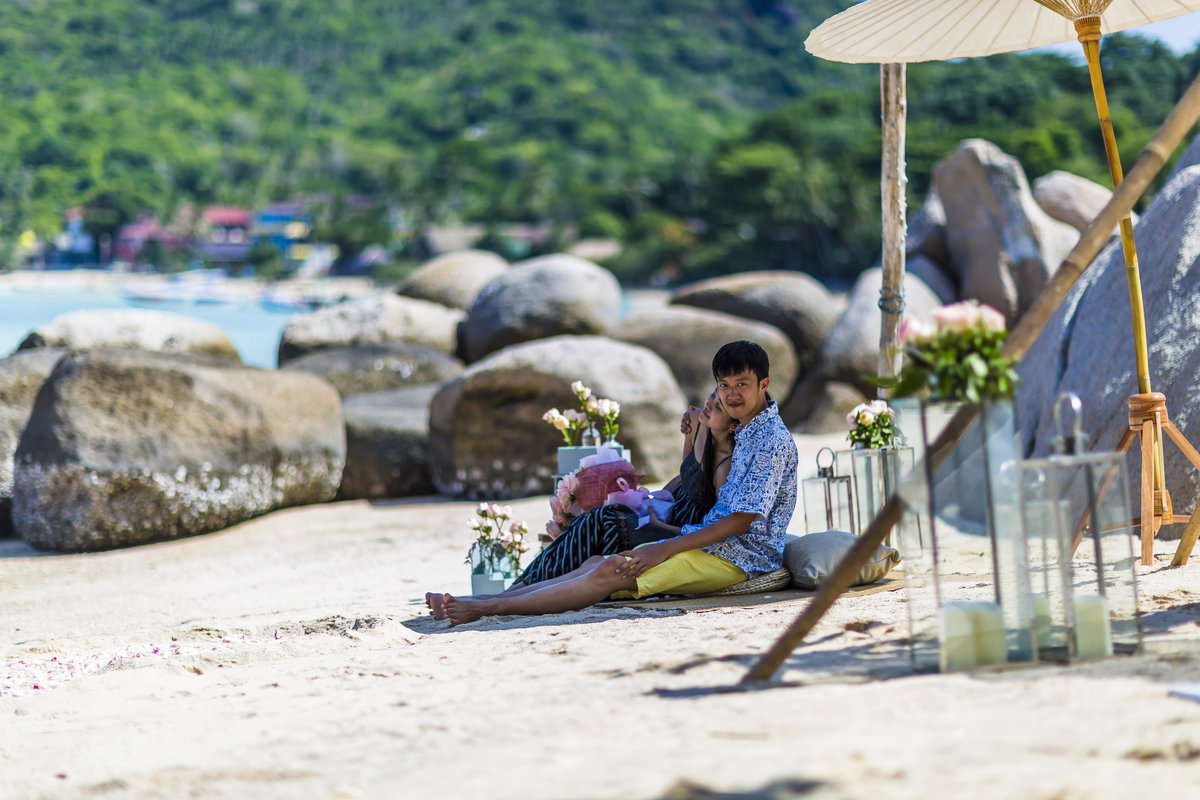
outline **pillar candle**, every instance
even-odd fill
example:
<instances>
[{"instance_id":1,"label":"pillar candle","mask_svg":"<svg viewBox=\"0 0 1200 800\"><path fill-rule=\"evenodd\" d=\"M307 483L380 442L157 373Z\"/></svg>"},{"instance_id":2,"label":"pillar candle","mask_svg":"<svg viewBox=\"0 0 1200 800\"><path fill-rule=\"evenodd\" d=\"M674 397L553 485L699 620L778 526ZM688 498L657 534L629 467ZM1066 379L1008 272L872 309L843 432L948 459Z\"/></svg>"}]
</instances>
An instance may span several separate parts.
<instances>
[{"instance_id":1,"label":"pillar candle","mask_svg":"<svg viewBox=\"0 0 1200 800\"><path fill-rule=\"evenodd\" d=\"M1052 631L1050 619L1049 601L1046 595L1035 593L1032 597L1035 611L1035 620L1037 635L1037 643L1039 648L1048 648L1052 646Z\"/></svg>"},{"instance_id":2,"label":"pillar candle","mask_svg":"<svg viewBox=\"0 0 1200 800\"><path fill-rule=\"evenodd\" d=\"M979 666L1007 663L1007 654L1005 628L1002 609L999 604L991 602L972 602L966 604L971 617L976 650L976 661Z\"/></svg>"},{"instance_id":3,"label":"pillar candle","mask_svg":"<svg viewBox=\"0 0 1200 800\"><path fill-rule=\"evenodd\" d=\"M973 669L976 665L976 650L971 615L960 603L946 603L939 610L939 670L945 672Z\"/></svg>"},{"instance_id":4,"label":"pillar candle","mask_svg":"<svg viewBox=\"0 0 1200 800\"><path fill-rule=\"evenodd\" d=\"M944 604L939 611L939 666L942 671L964 670L994 664L1007 663L1006 634L1001 607L997 603L964 601Z\"/></svg>"},{"instance_id":5,"label":"pillar candle","mask_svg":"<svg viewBox=\"0 0 1200 800\"><path fill-rule=\"evenodd\" d=\"M1074 630L1076 645L1076 657L1082 659L1099 658L1113 655L1113 645L1108 603L1105 597L1097 595L1075 596L1073 605L1074 611Z\"/></svg>"}]
</instances>

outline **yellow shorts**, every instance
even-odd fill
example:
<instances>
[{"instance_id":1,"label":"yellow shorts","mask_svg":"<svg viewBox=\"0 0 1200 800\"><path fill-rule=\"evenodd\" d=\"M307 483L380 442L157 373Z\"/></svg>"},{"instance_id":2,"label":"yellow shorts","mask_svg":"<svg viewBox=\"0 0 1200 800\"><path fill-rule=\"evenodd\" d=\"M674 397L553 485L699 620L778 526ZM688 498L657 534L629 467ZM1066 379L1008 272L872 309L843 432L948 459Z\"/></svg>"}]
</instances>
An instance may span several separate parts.
<instances>
[{"instance_id":1,"label":"yellow shorts","mask_svg":"<svg viewBox=\"0 0 1200 800\"><path fill-rule=\"evenodd\" d=\"M640 598L658 594L698 594L716 591L747 580L743 570L724 558L712 555L699 549L685 551L669 558L661 564L649 569L637 578L637 591L621 590L612 594L610 599L623 599Z\"/></svg>"}]
</instances>

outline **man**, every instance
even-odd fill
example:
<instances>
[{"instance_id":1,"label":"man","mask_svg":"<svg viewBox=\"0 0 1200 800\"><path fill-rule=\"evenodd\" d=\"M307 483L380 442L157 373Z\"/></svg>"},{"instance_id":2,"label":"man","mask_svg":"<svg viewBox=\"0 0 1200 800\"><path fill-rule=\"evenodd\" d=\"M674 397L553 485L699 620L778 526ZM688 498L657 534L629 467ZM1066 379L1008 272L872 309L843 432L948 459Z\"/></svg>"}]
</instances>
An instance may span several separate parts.
<instances>
[{"instance_id":1,"label":"man","mask_svg":"<svg viewBox=\"0 0 1200 800\"><path fill-rule=\"evenodd\" d=\"M712 361L721 404L738 424L730 471L714 505L700 525L685 526L679 536L604 558L593 559L571 574L538 584L517 595L498 595L485 598L455 598L447 594L431 605L436 616L449 618L454 625L487 615L556 613L580 609L608 598L643 597L656 594L691 594L715 591L780 568L786 531L796 504L797 454L794 441L769 394L769 358L758 344L741 341L723 345Z\"/></svg>"}]
</instances>

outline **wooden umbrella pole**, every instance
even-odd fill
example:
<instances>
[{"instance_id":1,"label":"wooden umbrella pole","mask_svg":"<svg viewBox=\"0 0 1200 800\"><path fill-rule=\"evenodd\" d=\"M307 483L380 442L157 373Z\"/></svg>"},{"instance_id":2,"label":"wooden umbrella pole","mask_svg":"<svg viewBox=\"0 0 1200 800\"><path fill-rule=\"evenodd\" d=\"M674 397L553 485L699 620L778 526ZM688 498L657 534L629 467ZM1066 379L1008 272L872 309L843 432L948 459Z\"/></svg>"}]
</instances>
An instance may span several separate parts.
<instances>
[{"instance_id":1,"label":"wooden umbrella pole","mask_svg":"<svg viewBox=\"0 0 1200 800\"><path fill-rule=\"evenodd\" d=\"M1031 307L1007 339L1004 350L1006 357L1018 358L1025 354L1045 327L1064 297L1107 242L1111 230L1132 207L1200 116L1200 77L1197 77L1174 107L1125 180L1085 231ZM767 652L763 654L742 680L742 684L768 681L844 591L848 588L899 519L903 502L898 495L892 495L803 611ZM978 406L961 408L928 450L927 457L935 468L949 456L952 448L978 413ZM924 470L919 463L914 469Z\"/></svg>"},{"instance_id":2,"label":"wooden umbrella pole","mask_svg":"<svg viewBox=\"0 0 1200 800\"><path fill-rule=\"evenodd\" d=\"M1108 165L1115 192L1123 182L1122 167L1104 86L1100 62L1100 17L1089 17L1073 21L1087 62L1092 90L1100 125ZM1133 328L1138 392L1144 394L1152 392L1149 374L1147 336L1139 267L1131 215L1127 213L1118 221L1125 259Z\"/></svg>"},{"instance_id":3,"label":"wooden umbrella pole","mask_svg":"<svg viewBox=\"0 0 1200 800\"><path fill-rule=\"evenodd\" d=\"M1100 63L1101 22L1099 17L1086 17L1073 22L1084 52L1114 191L1121 185L1123 179L1122 168L1109 108ZM1138 259L1131 214L1127 213L1121 219L1119 225L1125 263L1132 324L1138 394L1146 395L1152 392L1149 370L1147 333ZM1165 471L1162 439L1155 428L1153 442L1152 476L1142 475L1142 483L1149 481L1154 497L1158 497L1169 512L1169 495L1159 494L1165 487ZM1153 513L1146 509L1142 509L1142 516Z\"/></svg>"},{"instance_id":4,"label":"wooden umbrella pole","mask_svg":"<svg viewBox=\"0 0 1200 800\"><path fill-rule=\"evenodd\" d=\"M881 314L880 347L878 361L878 375L897 375L902 355L896 347L897 332L905 307L903 283L905 268L906 242L906 193L907 179L905 167L906 105L906 65L891 63L880 66L882 141L881 179L882 241L882 271L879 306ZM885 396L886 390L880 389L880 396Z\"/></svg>"}]
</instances>

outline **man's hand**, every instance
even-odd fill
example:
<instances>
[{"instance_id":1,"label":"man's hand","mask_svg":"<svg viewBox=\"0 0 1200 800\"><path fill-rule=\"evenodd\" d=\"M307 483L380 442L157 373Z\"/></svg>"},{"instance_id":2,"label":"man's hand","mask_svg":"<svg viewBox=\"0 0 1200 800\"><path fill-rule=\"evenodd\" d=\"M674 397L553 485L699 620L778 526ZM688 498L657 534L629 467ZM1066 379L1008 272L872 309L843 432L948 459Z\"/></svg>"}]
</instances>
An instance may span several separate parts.
<instances>
[{"instance_id":1,"label":"man's hand","mask_svg":"<svg viewBox=\"0 0 1200 800\"><path fill-rule=\"evenodd\" d=\"M673 554L673 551L662 543L655 543L619 553L628 559L623 568L618 568L618 574L626 578L636 578L651 568L662 563Z\"/></svg>"}]
</instances>

